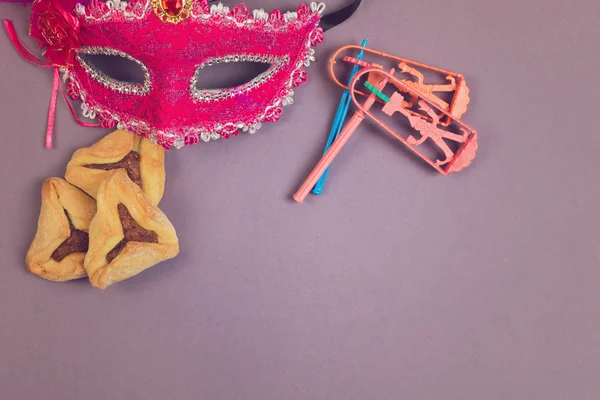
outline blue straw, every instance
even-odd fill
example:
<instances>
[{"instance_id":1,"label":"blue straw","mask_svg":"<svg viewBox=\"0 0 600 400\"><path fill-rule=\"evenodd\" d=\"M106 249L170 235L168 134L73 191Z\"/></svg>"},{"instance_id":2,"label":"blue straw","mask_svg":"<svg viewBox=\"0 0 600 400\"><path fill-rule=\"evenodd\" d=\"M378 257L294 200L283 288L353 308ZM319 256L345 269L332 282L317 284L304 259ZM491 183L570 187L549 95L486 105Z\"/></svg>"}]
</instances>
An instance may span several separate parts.
<instances>
[{"instance_id":1,"label":"blue straw","mask_svg":"<svg viewBox=\"0 0 600 400\"><path fill-rule=\"evenodd\" d=\"M325 148L324 155L342 130L349 108L351 100L351 96L349 90L345 89L342 95L326 144ZM312 190L312 193L319 195L321 194L328 174L329 168L327 168L317 182ZM354 64L348 83L349 87L355 75L358 72L359 66ZM358 60L362 60L365 51L361 49L357 57ZM364 39L361 44L363 48L367 46L368 40Z\"/></svg>"}]
</instances>

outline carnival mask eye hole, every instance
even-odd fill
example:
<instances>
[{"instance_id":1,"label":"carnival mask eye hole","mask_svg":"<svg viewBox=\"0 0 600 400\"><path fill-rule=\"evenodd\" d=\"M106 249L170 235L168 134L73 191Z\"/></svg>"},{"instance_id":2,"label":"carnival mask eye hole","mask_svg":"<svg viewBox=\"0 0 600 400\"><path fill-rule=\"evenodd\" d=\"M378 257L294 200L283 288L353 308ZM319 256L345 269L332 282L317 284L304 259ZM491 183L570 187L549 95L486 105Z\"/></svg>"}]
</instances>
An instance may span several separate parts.
<instances>
[{"instance_id":1,"label":"carnival mask eye hole","mask_svg":"<svg viewBox=\"0 0 600 400\"><path fill-rule=\"evenodd\" d=\"M267 63L246 61L244 62L237 62L213 64L200 69L196 73L196 81L195 86L197 90L208 89L233 88L249 82L270 69L271 65Z\"/></svg>"},{"instance_id":2,"label":"carnival mask eye hole","mask_svg":"<svg viewBox=\"0 0 600 400\"><path fill-rule=\"evenodd\" d=\"M280 57L249 54L245 55L235 55L212 58L199 65L191 81L190 89L194 98L204 101L216 100L230 97L250 91L264 83L277 72L289 61L289 57Z\"/></svg>"},{"instance_id":3,"label":"carnival mask eye hole","mask_svg":"<svg viewBox=\"0 0 600 400\"><path fill-rule=\"evenodd\" d=\"M81 58L89 65L105 75L117 81L125 83L143 84L145 80L144 70L143 67L134 61L118 55L92 54L82 54Z\"/></svg>"},{"instance_id":4,"label":"carnival mask eye hole","mask_svg":"<svg viewBox=\"0 0 600 400\"><path fill-rule=\"evenodd\" d=\"M150 89L150 78L148 70L142 62L120 51L108 48L97 48L85 48L77 53L76 57L79 63L92 78L102 85L106 87L122 93L140 95L148 93Z\"/></svg>"}]
</instances>

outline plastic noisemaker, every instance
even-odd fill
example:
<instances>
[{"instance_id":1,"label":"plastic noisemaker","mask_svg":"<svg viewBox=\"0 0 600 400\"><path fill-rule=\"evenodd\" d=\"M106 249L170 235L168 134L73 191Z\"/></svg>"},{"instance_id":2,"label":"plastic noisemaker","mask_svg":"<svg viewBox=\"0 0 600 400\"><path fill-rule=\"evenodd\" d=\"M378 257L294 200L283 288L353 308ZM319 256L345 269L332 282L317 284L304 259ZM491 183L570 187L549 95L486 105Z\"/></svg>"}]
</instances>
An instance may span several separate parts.
<instances>
[{"instance_id":1,"label":"plastic noisemaker","mask_svg":"<svg viewBox=\"0 0 600 400\"><path fill-rule=\"evenodd\" d=\"M459 119L464 115L470 102L469 93L465 78L460 74L412 60L367 48L363 48L353 45L349 45L340 48L331 57L329 66L331 79L340 87L348 89L351 84L345 85L335 74L334 67L339 61L360 66L364 68L375 67L386 70L393 66L397 68L395 72L398 79L390 82L403 93L406 86L418 92L425 98L431 101L447 112L453 117ZM363 60L351 56L358 48L364 52ZM364 96L370 94L357 87L354 93ZM450 124L449 119L443 118L441 124ZM398 85L394 83L399 81L404 85Z\"/></svg>"},{"instance_id":2,"label":"plastic noisemaker","mask_svg":"<svg viewBox=\"0 0 600 400\"><path fill-rule=\"evenodd\" d=\"M357 110L332 145L330 149L320 161L294 196L295 201L302 202L310 189L332 161L365 117L369 117L391 135L424 161L443 175L459 171L468 166L474 158L478 146L476 131L465 124L442 107L395 76L393 69L387 72L377 67L369 67L358 71L350 86L350 93ZM365 87L368 94L366 101L361 104L356 97L365 93L356 88L364 75L368 75L368 80L359 87ZM420 135L416 137L403 127L400 131L392 128L391 123L403 123ZM386 122L374 113L376 100L384 105L378 111L385 116ZM380 79L378 84L373 85L374 77ZM392 89L391 96L383 94Z\"/></svg>"}]
</instances>

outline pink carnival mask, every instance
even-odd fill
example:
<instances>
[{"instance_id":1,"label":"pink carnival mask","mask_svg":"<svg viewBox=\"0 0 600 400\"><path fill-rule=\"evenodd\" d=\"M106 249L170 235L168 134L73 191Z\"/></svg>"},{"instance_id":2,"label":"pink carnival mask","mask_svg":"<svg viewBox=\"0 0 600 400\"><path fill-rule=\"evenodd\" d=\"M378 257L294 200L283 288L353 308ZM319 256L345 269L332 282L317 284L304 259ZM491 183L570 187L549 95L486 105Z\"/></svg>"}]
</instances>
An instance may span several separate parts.
<instances>
[{"instance_id":1,"label":"pink carnival mask","mask_svg":"<svg viewBox=\"0 0 600 400\"><path fill-rule=\"evenodd\" d=\"M98 119L102 126L125 128L151 139L168 149L224 137L235 136L240 130L253 133L265 122L277 121L284 106L292 104L293 88L306 82L305 68L315 59L313 47L323 41L323 28L319 26L325 4L300 5L296 11L283 13L276 10L270 13L260 10L249 11L243 3L230 9L220 4L209 5L208 0L109 0L105 2L93 0L86 5L70 0L36 0L32 5L30 34L44 52L48 62L37 60L19 43L10 24L4 23L14 44L28 60L55 69L55 79L59 70L67 81L67 93L74 99L81 99L84 116ZM240 62L267 63L269 68L247 82L233 87L204 89L198 86L198 76L205 68ZM94 57L100 55L126 60L140 70L141 76L138 82L119 80L106 73L93 62ZM50 123L48 143L50 148L52 127ZM55 81L55 93L59 85Z\"/></svg>"}]
</instances>

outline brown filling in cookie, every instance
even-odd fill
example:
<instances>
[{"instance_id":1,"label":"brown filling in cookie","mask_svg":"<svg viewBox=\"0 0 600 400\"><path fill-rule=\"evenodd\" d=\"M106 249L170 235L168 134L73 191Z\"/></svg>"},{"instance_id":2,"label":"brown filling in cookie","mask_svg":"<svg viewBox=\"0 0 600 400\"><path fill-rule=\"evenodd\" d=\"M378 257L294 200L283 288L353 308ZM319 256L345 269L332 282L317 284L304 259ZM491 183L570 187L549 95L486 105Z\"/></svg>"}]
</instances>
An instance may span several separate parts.
<instances>
[{"instance_id":1,"label":"brown filling in cookie","mask_svg":"<svg viewBox=\"0 0 600 400\"><path fill-rule=\"evenodd\" d=\"M136 222L128 211L125 205L121 204L118 204L118 211L125 238L114 247L106 256L107 262L110 263L124 248L127 242L131 241L153 243L158 243L158 235L153 231L148 230L142 227Z\"/></svg>"},{"instance_id":2,"label":"brown filling in cookie","mask_svg":"<svg viewBox=\"0 0 600 400\"><path fill-rule=\"evenodd\" d=\"M64 210L66 216L69 223L70 231L70 236L52 253L51 258L57 262L61 262L67 255L78 252L82 252L84 253L88 251L89 238L87 233L83 231L79 230L74 227L66 210Z\"/></svg>"},{"instance_id":3,"label":"brown filling in cookie","mask_svg":"<svg viewBox=\"0 0 600 400\"><path fill-rule=\"evenodd\" d=\"M110 170L120 168L124 168L126 171L130 179L139 186L141 186L140 159L140 154L135 151L130 151L124 158L119 161L114 163L102 164L91 164L85 165L86 168L95 169L106 170Z\"/></svg>"}]
</instances>

